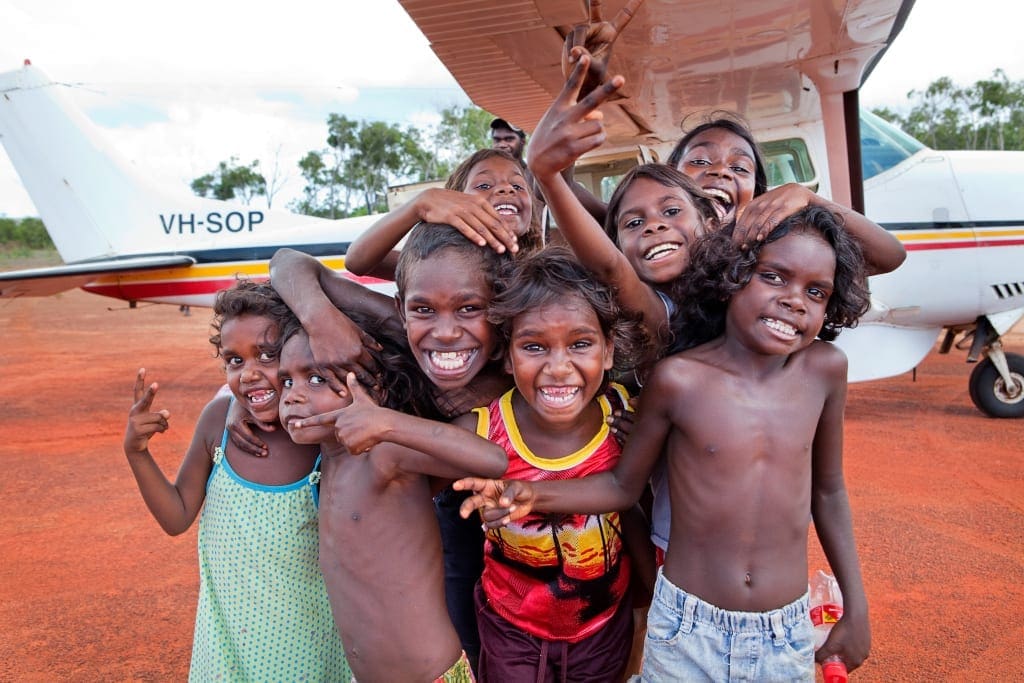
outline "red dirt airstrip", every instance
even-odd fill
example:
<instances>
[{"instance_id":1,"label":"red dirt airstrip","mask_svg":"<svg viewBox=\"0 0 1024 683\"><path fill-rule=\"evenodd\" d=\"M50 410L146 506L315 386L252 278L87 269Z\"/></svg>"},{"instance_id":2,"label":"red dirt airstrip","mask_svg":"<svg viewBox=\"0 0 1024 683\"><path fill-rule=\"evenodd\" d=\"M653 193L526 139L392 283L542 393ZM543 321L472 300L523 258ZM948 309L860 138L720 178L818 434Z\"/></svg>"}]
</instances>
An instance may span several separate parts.
<instances>
[{"instance_id":1,"label":"red dirt airstrip","mask_svg":"<svg viewBox=\"0 0 1024 683\"><path fill-rule=\"evenodd\" d=\"M0 407L0 681L183 681L187 675L197 584L194 529L178 538L167 538L145 510L122 454L121 439L136 369L142 365L161 386L156 405L170 409L172 430L154 439L153 449L166 471L174 473L199 411L222 383L206 337L209 309L196 309L186 318L173 306L149 306L130 311L125 304L76 291L47 299L25 299L0 303ZM851 677L856 681L1006 680L1024 677L1024 620L1024 422L983 418L969 402L964 354L930 355L912 375L851 387L847 416L846 470L863 570L871 606L874 644L870 660ZM1024 352L1024 326L1006 338L1009 351ZM824 566L812 540L812 565Z\"/></svg>"}]
</instances>

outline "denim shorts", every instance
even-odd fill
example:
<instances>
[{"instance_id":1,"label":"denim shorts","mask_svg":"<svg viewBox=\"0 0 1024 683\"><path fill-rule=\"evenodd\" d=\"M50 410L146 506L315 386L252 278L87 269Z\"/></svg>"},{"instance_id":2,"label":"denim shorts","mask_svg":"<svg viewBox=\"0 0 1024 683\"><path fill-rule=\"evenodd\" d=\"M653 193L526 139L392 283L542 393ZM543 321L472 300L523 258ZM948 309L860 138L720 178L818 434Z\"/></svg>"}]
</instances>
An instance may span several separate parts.
<instances>
[{"instance_id":1,"label":"denim shorts","mask_svg":"<svg viewBox=\"0 0 1024 683\"><path fill-rule=\"evenodd\" d=\"M676 587L659 572L649 613L640 681L654 683L685 681L814 681L814 638L806 594L792 603L769 612L742 612L722 610Z\"/></svg>"}]
</instances>

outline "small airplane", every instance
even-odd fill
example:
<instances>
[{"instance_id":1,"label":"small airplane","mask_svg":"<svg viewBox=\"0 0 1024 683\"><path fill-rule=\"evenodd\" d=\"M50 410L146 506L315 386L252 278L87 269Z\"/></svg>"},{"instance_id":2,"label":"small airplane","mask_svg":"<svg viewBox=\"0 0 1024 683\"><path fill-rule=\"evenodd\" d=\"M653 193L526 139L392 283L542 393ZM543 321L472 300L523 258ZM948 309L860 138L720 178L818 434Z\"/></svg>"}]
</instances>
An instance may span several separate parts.
<instances>
[{"instance_id":1,"label":"small airplane","mask_svg":"<svg viewBox=\"0 0 1024 683\"><path fill-rule=\"evenodd\" d=\"M860 210L895 234L909 251L907 260L896 272L871 278L873 306L857 329L845 331L837 341L850 358L850 381L877 379L907 372L921 362L944 331L940 352L962 347L976 364L969 383L971 399L986 415L1024 417L1024 356L1005 352L999 338L1024 316L1024 200L1013 188L1013 179L1024 177L1024 152L945 152L932 150L858 107L858 90L903 26L914 0L850 0L828 3L811 0L680 0L646 0L617 41L609 70L627 77L621 98L602 106L609 142L577 164L575 177L598 196L606 196L621 174L640 161L666 158L690 115L724 109L737 112L749 122L764 151L771 186L795 181ZM322 258L331 267L342 269L344 248L374 217L331 221L164 193L107 151L88 123L37 68L30 66L0 77L0 135L67 266L0 274L0 297L51 293L72 287L129 300L202 305L240 273L260 276L276 247L291 246ZM564 36L587 17L577 0L473 0L472 11L452 13L450 3L399 0L473 103L530 132L563 85L560 58ZM606 6L609 17L624 1Z\"/></svg>"}]
</instances>

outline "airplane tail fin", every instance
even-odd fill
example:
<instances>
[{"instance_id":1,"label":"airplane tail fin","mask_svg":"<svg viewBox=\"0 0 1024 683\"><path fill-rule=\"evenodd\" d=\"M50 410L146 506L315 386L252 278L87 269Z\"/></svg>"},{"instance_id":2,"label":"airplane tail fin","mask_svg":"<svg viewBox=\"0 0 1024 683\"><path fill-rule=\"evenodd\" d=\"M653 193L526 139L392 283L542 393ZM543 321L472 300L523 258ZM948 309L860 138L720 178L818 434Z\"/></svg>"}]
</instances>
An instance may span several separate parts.
<instances>
[{"instance_id":1,"label":"airplane tail fin","mask_svg":"<svg viewBox=\"0 0 1024 683\"><path fill-rule=\"evenodd\" d=\"M131 225L141 206L155 203L150 195L156 193L124 161L105 151L94 125L61 92L63 85L52 81L36 67L28 65L19 70L0 75L0 138L63 259L69 263L130 253L143 253L147 250L140 246L132 248Z\"/></svg>"},{"instance_id":2,"label":"airplane tail fin","mask_svg":"<svg viewBox=\"0 0 1024 683\"><path fill-rule=\"evenodd\" d=\"M333 243L349 242L365 228L369 219L334 221L279 211L259 210L237 203L196 197L183 190L177 194L158 189L144 174L109 148L98 129L71 102L64 91L67 86L51 80L37 67L27 64L19 70L0 74L0 139L65 263L143 255L190 253L197 250L230 247L245 248L270 241L283 244L329 239Z\"/></svg>"}]
</instances>

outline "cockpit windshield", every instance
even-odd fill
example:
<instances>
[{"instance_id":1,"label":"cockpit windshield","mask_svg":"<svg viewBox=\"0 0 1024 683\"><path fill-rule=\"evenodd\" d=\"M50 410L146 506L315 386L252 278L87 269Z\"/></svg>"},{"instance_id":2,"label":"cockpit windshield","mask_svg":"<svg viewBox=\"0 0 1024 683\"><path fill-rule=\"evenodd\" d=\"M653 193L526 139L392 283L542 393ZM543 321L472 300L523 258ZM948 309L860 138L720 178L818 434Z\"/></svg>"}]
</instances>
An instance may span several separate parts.
<instances>
[{"instance_id":1,"label":"cockpit windshield","mask_svg":"<svg viewBox=\"0 0 1024 683\"><path fill-rule=\"evenodd\" d=\"M891 168L921 150L926 149L924 145L880 117L864 109L860 109L860 130L863 179L866 180Z\"/></svg>"}]
</instances>

